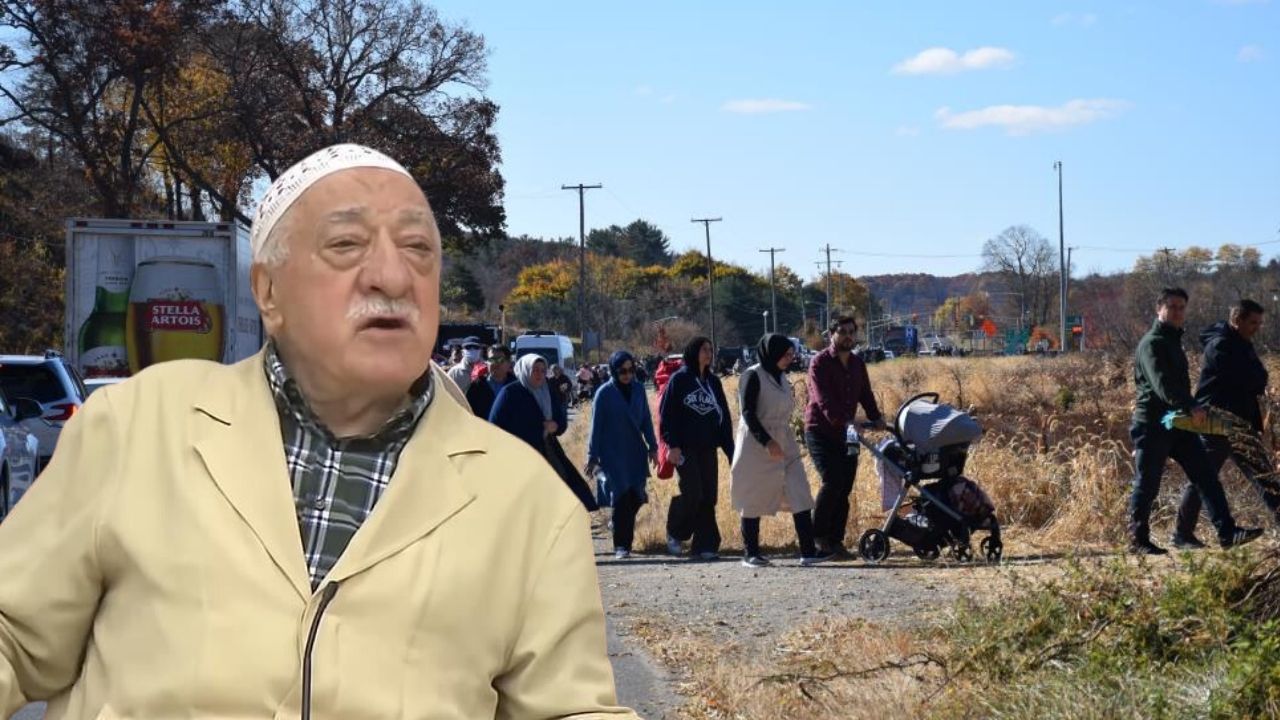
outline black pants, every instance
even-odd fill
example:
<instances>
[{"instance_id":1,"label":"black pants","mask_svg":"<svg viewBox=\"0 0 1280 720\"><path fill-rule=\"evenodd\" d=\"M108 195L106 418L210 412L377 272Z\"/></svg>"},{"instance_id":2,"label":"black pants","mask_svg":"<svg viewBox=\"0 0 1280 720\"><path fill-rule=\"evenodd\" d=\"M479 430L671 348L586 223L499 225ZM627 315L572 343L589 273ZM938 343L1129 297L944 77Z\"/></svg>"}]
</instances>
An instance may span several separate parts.
<instances>
[{"instance_id":1,"label":"black pants","mask_svg":"<svg viewBox=\"0 0 1280 720\"><path fill-rule=\"evenodd\" d=\"M803 557L817 557L811 514L807 511L793 513L793 519ZM746 557L760 556L759 536L760 528L760 517L742 517L741 522L741 528L744 544L744 553Z\"/></svg>"},{"instance_id":2,"label":"black pants","mask_svg":"<svg viewBox=\"0 0 1280 720\"><path fill-rule=\"evenodd\" d=\"M614 544L615 548L624 548L631 551L633 542L636 517L643 503L640 494L633 490L616 497L612 516Z\"/></svg>"},{"instance_id":3,"label":"black pants","mask_svg":"<svg viewBox=\"0 0 1280 720\"><path fill-rule=\"evenodd\" d=\"M679 495L672 499L669 509L667 524L667 532L669 536L682 542L692 539L691 553L718 552L721 542L721 537L717 526L715 510L718 492L718 465L716 448L685 450L683 463L677 467Z\"/></svg>"},{"instance_id":4,"label":"black pants","mask_svg":"<svg viewBox=\"0 0 1280 720\"><path fill-rule=\"evenodd\" d=\"M1231 459L1259 493L1265 505L1272 513L1278 525L1280 525L1280 484L1277 480L1275 468L1259 434L1251 433L1245 438L1240 438L1241 447L1233 447L1229 439L1218 436L1204 436L1201 440L1207 454L1210 467L1215 474L1219 473L1227 460ZM1189 483L1183 493L1177 516L1175 535L1184 538L1193 536L1202 505L1200 494Z\"/></svg>"},{"instance_id":5,"label":"black pants","mask_svg":"<svg viewBox=\"0 0 1280 720\"><path fill-rule=\"evenodd\" d=\"M857 467L857 456L849 457L845 442L837 442L806 430L805 440L810 456L821 478L821 486L817 495L813 516L814 531L818 544L827 549L836 549L843 546L850 509L850 496L854 486Z\"/></svg>"},{"instance_id":6,"label":"black pants","mask_svg":"<svg viewBox=\"0 0 1280 720\"><path fill-rule=\"evenodd\" d=\"M1220 539L1229 539L1236 530L1221 483L1198 435L1180 430L1169 430L1156 423L1132 425L1131 432L1135 450L1136 474L1129 506L1130 519L1129 532L1133 540L1145 542L1150 540L1149 519L1153 504L1159 492L1162 476L1167 459L1172 458L1182 467L1190 483L1201 497Z\"/></svg>"}]
</instances>

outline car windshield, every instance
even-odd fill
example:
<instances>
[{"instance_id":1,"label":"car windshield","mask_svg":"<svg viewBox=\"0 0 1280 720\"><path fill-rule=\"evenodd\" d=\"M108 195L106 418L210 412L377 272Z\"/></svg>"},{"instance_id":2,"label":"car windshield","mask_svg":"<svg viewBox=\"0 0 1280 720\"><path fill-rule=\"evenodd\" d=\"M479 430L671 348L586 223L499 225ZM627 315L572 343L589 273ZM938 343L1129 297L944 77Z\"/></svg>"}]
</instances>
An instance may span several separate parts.
<instances>
[{"instance_id":1,"label":"car windshield","mask_svg":"<svg viewBox=\"0 0 1280 720\"><path fill-rule=\"evenodd\" d=\"M516 355L517 359L525 355L532 354L536 354L542 357L548 363L548 370L551 365L556 365L560 363L560 358L557 350L549 348L524 348L517 350Z\"/></svg>"},{"instance_id":2,"label":"car windshield","mask_svg":"<svg viewBox=\"0 0 1280 720\"><path fill-rule=\"evenodd\" d=\"M29 398L43 404L57 402L67 398L67 391L51 368L43 364L35 365L1 364L0 369L0 387L9 399Z\"/></svg>"}]
</instances>

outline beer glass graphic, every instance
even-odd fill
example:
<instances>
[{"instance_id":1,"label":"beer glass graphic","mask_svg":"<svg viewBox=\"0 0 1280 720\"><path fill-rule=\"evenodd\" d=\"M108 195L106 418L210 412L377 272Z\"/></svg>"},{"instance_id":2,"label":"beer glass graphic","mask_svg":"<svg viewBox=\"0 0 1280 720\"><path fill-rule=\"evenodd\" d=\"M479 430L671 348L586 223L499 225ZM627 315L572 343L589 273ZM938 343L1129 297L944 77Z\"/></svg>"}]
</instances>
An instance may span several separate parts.
<instances>
[{"instance_id":1,"label":"beer glass graphic","mask_svg":"<svg viewBox=\"0 0 1280 720\"><path fill-rule=\"evenodd\" d=\"M154 363L177 359L203 359L218 362L223 358L225 313L223 301L224 297L215 266L208 262L192 258L159 257L137 264L130 293L126 329L129 365L134 374Z\"/></svg>"}]
</instances>

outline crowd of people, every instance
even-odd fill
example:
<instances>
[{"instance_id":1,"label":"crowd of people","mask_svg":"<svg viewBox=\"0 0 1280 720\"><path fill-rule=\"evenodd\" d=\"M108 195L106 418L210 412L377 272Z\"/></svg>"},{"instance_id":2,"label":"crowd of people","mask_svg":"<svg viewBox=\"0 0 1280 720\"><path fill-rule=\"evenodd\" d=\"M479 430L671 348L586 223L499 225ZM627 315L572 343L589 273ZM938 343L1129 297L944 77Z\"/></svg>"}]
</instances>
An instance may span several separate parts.
<instances>
[{"instance_id":1,"label":"crowd of people","mask_svg":"<svg viewBox=\"0 0 1280 720\"><path fill-rule=\"evenodd\" d=\"M656 423L646 392L643 365L628 351L614 352L604 372L585 365L578 372L579 387L592 386L590 428L582 473L570 462L558 440L567 428L569 398L558 387L563 374L534 352L520 357L511 371L511 354L502 344L489 347L487 364L477 362L479 347L464 343L449 376L466 377L464 391L473 412L525 441L543 455L588 511L610 506L615 557L625 559L632 553L636 514L648 500L647 483L653 469L661 477L677 476L677 492L666 512L667 552L707 561L718 559L722 539L716 518L721 453L730 468L730 503L740 516L745 565L761 568L770 564L759 545L760 517L786 512L793 517L804 566L850 556L844 545L857 462L845 444L845 432L860 404L869 420L884 428L865 365L852 351L857 325L852 317L840 317L829 327L830 346L816 355L809 369L804 441L822 479L817 497L813 496L791 420L797 408L787 372L793 365L796 350L791 340L779 334L765 334L755 352L758 362L744 369L739 386L739 413L735 422L720 379L713 369L714 346L706 336L689 341L679 361L663 363L655 375L659 392Z\"/></svg>"}]
</instances>

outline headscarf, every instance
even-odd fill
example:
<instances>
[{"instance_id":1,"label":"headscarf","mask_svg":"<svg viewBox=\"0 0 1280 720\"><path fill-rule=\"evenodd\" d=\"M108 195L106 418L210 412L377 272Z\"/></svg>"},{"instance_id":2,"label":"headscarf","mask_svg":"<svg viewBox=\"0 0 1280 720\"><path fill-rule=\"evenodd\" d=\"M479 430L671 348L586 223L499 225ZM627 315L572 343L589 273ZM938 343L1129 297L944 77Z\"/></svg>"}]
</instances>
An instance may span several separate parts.
<instances>
[{"instance_id":1,"label":"headscarf","mask_svg":"<svg viewBox=\"0 0 1280 720\"><path fill-rule=\"evenodd\" d=\"M625 399L630 402L633 384L636 380L635 370L636 364L634 357L625 350L617 350L609 357L609 366L614 383ZM630 382L624 383L618 380L618 373L620 368L629 361L633 366L633 374Z\"/></svg>"},{"instance_id":2,"label":"headscarf","mask_svg":"<svg viewBox=\"0 0 1280 720\"><path fill-rule=\"evenodd\" d=\"M546 420L552 419L552 398L548 384L545 380L541 385L535 388L531 384L532 375L534 366L538 361L546 365L546 360L539 355L530 353L522 356L515 362L513 372L518 382L533 395Z\"/></svg>"},{"instance_id":3,"label":"headscarf","mask_svg":"<svg viewBox=\"0 0 1280 720\"><path fill-rule=\"evenodd\" d=\"M703 344L710 343L709 339L703 336L696 336L685 347L683 353L683 360L685 367L690 368L690 372L696 376L699 376L699 360L700 350ZM710 372L712 366L708 366L707 372Z\"/></svg>"},{"instance_id":4,"label":"headscarf","mask_svg":"<svg viewBox=\"0 0 1280 720\"><path fill-rule=\"evenodd\" d=\"M761 368L776 380L780 380L782 372L778 367L778 363L785 354L794 347L792 341L785 336L777 333L768 333L761 338L758 345L758 352Z\"/></svg>"}]
</instances>

